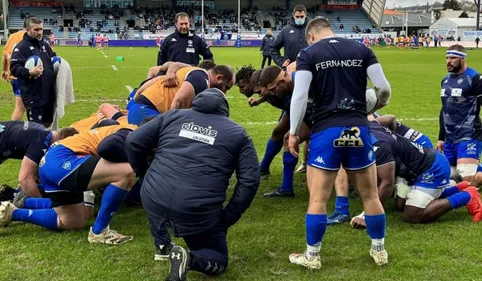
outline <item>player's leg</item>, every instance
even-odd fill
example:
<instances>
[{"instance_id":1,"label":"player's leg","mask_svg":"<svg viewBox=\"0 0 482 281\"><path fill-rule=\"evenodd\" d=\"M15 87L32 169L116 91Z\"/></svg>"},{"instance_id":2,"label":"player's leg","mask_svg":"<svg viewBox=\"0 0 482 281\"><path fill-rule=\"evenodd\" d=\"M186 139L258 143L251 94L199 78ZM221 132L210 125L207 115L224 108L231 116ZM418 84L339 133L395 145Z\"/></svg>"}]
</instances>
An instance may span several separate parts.
<instances>
[{"instance_id":1,"label":"player's leg","mask_svg":"<svg viewBox=\"0 0 482 281\"><path fill-rule=\"evenodd\" d=\"M125 236L110 230L109 225L113 216L117 211L135 182L135 175L129 163L113 163L101 158L96 164L95 168L87 167L86 170L91 170L91 176L87 186L87 190L93 190L107 186L104 191L102 198L101 205L95 222L90 230L88 239L90 243L120 244L132 240L133 236Z\"/></svg>"},{"instance_id":2,"label":"player's leg","mask_svg":"<svg viewBox=\"0 0 482 281\"><path fill-rule=\"evenodd\" d=\"M204 273L204 274L214 276L222 273L228 268L228 248L226 238L226 230L221 226L217 226L212 229L198 235L183 237L190 252L179 246L176 246L171 250L169 258L170 262L170 269L168 278L165 280L185 280L187 269Z\"/></svg>"},{"instance_id":3,"label":"player's leg","mask_svg":"<svg viewBox=\"0 0 482 281\"><path fill-rule=\"evenodd\" d=\"M446 142L444 142L443 148L443 152L449 163L451 167L451 177L457 175L457 154L458 146L457 144L453 144Z\"/></svg>"},{"instance_id":4,"label":"player's leg","mask_svg":"<svg viewBox=\"0 0 482 281\"><path fill-rule=\"evenodd\" d=\"M22 120L24 114L26 110L21 97L19 83L17 79L15 79L11 81L12 86L15 97L15 107L11 117L11 120Z\"/></svg>"},{"instance_id":5,"label":"player's leg","mask_svg":"<svg viewBox=\"0 0 482 281\"><path fill-rule=\"evenodd\" d=\"M283 112L277 125L273 130L270 138L267 143L266 149L262 160L260 165L260 169L261 175L270 175L270 166L275 156L279 153L283 146L283 140L284 136L289 129L289 116Z\"/></svg>"},{"instance_id":6,"label":"player's leg","mask_svg":"<svg viewBox=\"0 0 482 281\"><path fill-rule=\"evenodd\" d=\"M261 68L264 68L266 61L267 57L263 55L262 63Z\"/></svg>"},{"instance_id":7,"label":"player's leg","mask_svg":"<svg viewBox=\"0 0 482 281\"><path fill-rule=\"evenodd\" d=\"M469 141L465 141L458 144L457 153L457 171L464 180L468 181L472 181L476 173L482 151L482 141L476 140Z\"/></svg>"},{"instance_id":8,"label":"player's leg","mask_svg":"<svg viewBox=\"0 0 482 281\"><path fill-rule=\"evenodd\" d=\"M310 152L307 163L307 183L310 194L309 203L305 221L306 228L307 248L305 252L300 254L296 253L290 255L289 259L291 263L298 264L311 269L320 269L321 263L319 254L323 238L326 231L327 222L326 205L331 195L336 176L341 163L341 157L340 148L333 147L333 141L339 136L340 128L329 128L329 129L316 133L311 136L310 147Z\"/></svg>"},{"instance_id":9,"label":"player's leg","mask_svg":"<svg viewBox=\"0 0 482 281\"><path fill-rule=\"evenodd\" d=\"M383 265L388 263L388 255L384 247L384 241L386 225L386 216L382 204L379 199L377 185L377 178L375 162L375 154L373 150L372 138L368 127L358 127L352 128L346 127L339 139L341 144L348 140L353 141L353 137L344 137L347 130L356 136L355 143L350 148L346 150L343 160L343 166L347 172L350 182L355 185L362 200L365 214L365 222L367 226L367 231L372 241L370 255L374 260L377 265Z\"/></svg>"},{"instance_id":10,"label":"player's leg","mask_svg":"<svg viewBox=\"0 0 482 281\"><path fill-rule=\"evenodd\" d=\"M280 187L269 193L264 194L265 197L294 197L294 192L293 188L294 184L294 171L297 165L298 159L292 155L289 151L288 146L288 133L286 133L284 137L284 142L283 165L283 174L282 183ZM299 134L299 142L302 143L310 138L310 130L304 121L300 127Z\"/></svg>"},{"instance_id":11,"label":"player's leg","mask_svg":"<svg viewBox=\"0 0 482 281\"><path fill-rule=\"evenodd\" d=\"M330 225L342 223L350 219L349 206L349 197L348 199L349 191L349 182L348 177L345 170L342 167L338 172L335 182L336 201L335 202L335 210L328 218L327 224Z\"/></svg>"},{"instance_id":12,"label":"player's leg","mask_svg":"<svg viewBox=\"0 0 482 281\"><path fill-rule=\"evenodd\" d=\"M150 227L151 233L154 239L155 253L154 260L166 260L169 258L169 254L174 245L171 241L171 238L168 232L168 221L164 214L163 214L162 210L159 210L158 206L146 192L141 188L141 197L143 208L145 209L148 219Z\"/></svg>"},{"instance_id":13,"label":"player's leg","mask_svg":"<svg viewBox=\"0 0 482 281\"><path fill-rule=\"evenodd\" d=\"M480 187L482 184L482 164L479 164L477 168L476 173L471 183L473 186Z\"/></svg>"}]
</instances>

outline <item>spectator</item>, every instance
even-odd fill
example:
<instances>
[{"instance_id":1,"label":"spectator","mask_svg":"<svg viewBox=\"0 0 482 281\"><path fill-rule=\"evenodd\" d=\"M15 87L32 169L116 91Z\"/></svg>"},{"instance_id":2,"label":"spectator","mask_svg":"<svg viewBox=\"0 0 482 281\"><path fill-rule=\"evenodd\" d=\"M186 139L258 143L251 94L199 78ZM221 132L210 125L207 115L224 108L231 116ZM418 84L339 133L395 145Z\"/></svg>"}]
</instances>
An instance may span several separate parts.
<instances>
[{"instance_id":1,"label":"spectator","mask_svg":"<svg viewBox=\"0 0 482 281\"><path fill-rule=\"evenodd\" d=\"M270 51L271 45L274 39L271 29L267 29L266 32L266 34L262 41L262 44L260 48L261 51L263 56L262 64L261 68L264 68L266 60L268 60L268 66L272 65L271 64L271 60L272 60Z\"/></svg>"}]
</instances>

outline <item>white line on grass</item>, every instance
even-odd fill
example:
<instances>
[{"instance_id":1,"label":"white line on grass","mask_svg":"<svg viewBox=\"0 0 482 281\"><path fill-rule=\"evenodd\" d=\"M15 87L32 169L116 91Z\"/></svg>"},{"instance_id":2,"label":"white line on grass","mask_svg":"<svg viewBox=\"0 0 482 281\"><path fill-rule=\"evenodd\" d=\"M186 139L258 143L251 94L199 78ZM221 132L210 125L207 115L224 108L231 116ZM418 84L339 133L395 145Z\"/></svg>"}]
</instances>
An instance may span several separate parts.
<instances>
[{"instance_id":1,"label":"white line on grass","mask_svg":"<svg viewBox=\"0 0 482 281\"><path fill-rule=\"evenodd\" d=\"M126 87L129 93L131 93L133 90L133 88L129 85L124 86Z\"/></svg>"},{"instance_id":2,"label":"white line on grass","mask_svg":"<svg viewBox=\"0 0 482 281\"><path fill-rule=\"evenodd\" d=\"M115 65L111 65L111 67L112 67L114 71L118 71L117 67Z\"/></svg>"},{"instance_id":3,"label":"white line on grass","mask_svg":"<svg viewBox=\"0 0 482 281\"><path fill-rule=\"evenodd\" d=\"M108 56L104 55L105 58L108 58Z\"/></svg>"},{"instance_id":4,"label":"white line on grass","mask_svg":"<svg viewBox=\"0 0 482 281\"><path fill-rule=\"evenodd\" d=\"M121 102L121 101L125 102L125 99L78 99L74 101L77 102Z\"/></svg>"}]
</instances>

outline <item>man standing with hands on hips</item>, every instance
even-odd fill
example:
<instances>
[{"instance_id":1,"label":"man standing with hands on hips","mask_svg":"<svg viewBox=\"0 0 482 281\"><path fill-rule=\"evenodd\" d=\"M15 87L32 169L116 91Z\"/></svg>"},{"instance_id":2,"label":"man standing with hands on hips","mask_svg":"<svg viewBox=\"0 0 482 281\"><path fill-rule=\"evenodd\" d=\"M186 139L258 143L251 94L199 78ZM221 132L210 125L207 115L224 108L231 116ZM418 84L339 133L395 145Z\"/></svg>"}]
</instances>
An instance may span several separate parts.
<instances>
[{"instance_id":1,"label":"man standing with hands on hips","mask_svg":"<svg viewBox=\"0 0 482 281\"><path fill-rule=\"evenodd\" d=\"M302 49L306 48L308 45L306 41L305 35L306 23L308 22L307 15L307 11L305 5L297 5L293 10L293 22L283 28L279 34L271 45L271 57L278 66L285 68L291 63L296 61L296 58ZM284 56L281 56L280 52L281 48L284 48Z\"/></svg>"},{"instance_id":2,"label":"man standing with hands on hips","mask_svg":"<svg viewBox=\"0 0 482 281\"><path fill-rule=\"evenodd\" d=\"M43 39L43 25L41 20L37 17L31 17L26 20L26 25L27 31L22 40L13 51L11 62L11 73L18 79L20 88L20 93L27 112L27 120L42 124L46 127L50 126L53 120L53 115L55 98L54 79L53 67L51 62L51 58L56 55L47 43ZM29 57L35 55L41 58L43 67L40 65L29 70L24 66Z\"/></svg>"}]
</instances>

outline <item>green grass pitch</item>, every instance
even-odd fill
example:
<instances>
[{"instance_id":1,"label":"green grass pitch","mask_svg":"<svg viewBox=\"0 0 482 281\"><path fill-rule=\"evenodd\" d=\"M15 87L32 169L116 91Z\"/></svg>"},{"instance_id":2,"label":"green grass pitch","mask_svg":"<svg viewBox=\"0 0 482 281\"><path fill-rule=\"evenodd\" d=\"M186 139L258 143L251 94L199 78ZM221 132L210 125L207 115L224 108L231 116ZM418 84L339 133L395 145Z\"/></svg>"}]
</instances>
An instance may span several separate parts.
<instances>
[{"instance_id":1,"label":"green grass pitch","mask_svg":"<svg viewBox=\"0 0 482 281\"><path fill-rule=\"evenodd\" d=\"M474 224L464 208L451 212L432 224L422 225L409 225L401 221L401 214L394 211L391 201L385 206L388 214L386 244L389 255L389 266L378 268L368 256L370 241L365 231L354 230L347 224L329 227L322 246L322 270L312 271L288 263L288 254L305 249L305 232L304 221L308 197L304 175L295 175L295 199L264 199L261 194L281 185L281 153L273 162L270 178L262 181L259 191L251 207L237 224L228 231L229 263L227 273L213 279L191 271L188 276L190 280L378 280L481 280L482 265L481 244L482 224ZM88 229L59 233L20 223L13 223L0 231L0 280L163 280L168 271L168 263L153 261L154 249L145 214L141 208L122 207L110 226L121 233L134 235L134 241L121 246L91 245L87 242ZM104 100L124 106L129 87L135 87L145 78L148 68L156 63L157 50L153 48L114 48L101 52L89 48L57 47L57 54L68 60L73 69L76 103L66 107L66 116L60 121L63 127L92 114ZM440 108L440 82L446 72L443 49L400 50L391 48L375 50L393 90L390 104L381 113L391 113L404 120L406 124L420 130L435 141L438 131L438 115ZM280 112L266 103L254 109L249 107L246 98L235 87L228 93L231 112L230 117L245 127L255 143L260 160L264 152L265 146ZM250 63L260 68L261 58L258 48L213 48L216 62L236 67ZM14 102L11 87L5 83L0 83L0 120L10 120ZM15 186L20 161L10 160L0 166L0 182ZM468 51L468 64L476 69L482 70L482 50ZM352 216L361 212L360 200L352 199L350 209ZM115 56L124 56L126 61L116 62ZM334 208L332 199L328 209Z\"/></svg>"}]
</instances>

